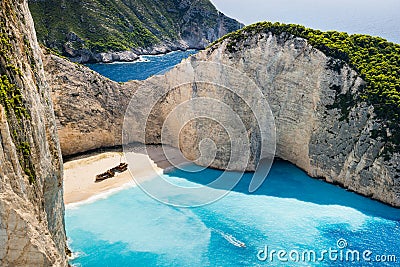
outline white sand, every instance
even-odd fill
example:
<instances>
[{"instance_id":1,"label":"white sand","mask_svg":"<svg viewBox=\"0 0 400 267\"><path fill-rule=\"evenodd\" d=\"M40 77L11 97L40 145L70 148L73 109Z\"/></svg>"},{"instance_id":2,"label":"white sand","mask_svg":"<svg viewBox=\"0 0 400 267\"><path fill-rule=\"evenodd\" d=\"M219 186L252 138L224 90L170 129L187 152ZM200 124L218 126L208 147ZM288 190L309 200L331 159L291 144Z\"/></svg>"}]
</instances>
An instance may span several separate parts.
<instances>
[{"instance_id":1,"label":"white sand","mask_svg":"<svg viewBox=\"0 0 400 267\"><path fill-rule=\"evenodd\" d=\"M64 200L65 204L69 204L84 201L96 195L118 188L131 184L133 187L136 183L135 180L142 182L153 178L156 173L161 174L165 168L172 166L166 159L160 146L148 147L151 152L151 161L148 155L142 152L134 152L135 149L125 155L121 152L107 152L70 161L64 164ZM104 172L116 166L121 162L126 162L126 158L130 158L129 162L134 162L135 166L134 171L130 167L130 171L126 171L122 173L116 173L115 177L106 180L95 184L96 175ZM181 157L178 150L169 147L168 150L175 159L181 163L186 163L187 161ZM134 180L132 175L135 175Z\"/></svg>"}]
</instances>

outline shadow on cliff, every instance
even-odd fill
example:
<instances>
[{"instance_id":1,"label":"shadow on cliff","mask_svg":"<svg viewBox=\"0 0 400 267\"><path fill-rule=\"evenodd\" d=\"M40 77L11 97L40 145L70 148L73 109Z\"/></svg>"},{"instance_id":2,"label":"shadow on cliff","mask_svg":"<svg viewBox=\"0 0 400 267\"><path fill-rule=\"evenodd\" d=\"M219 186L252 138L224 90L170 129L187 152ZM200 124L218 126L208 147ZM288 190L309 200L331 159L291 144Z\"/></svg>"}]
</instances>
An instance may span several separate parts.
<instances>
[{"instance_id":1,"label":"shadow on cliff","mask_svg":"<svg viewBox=\"0 0 400 267\"><path fill-rule=\"evenodd\" d=\"M288 162L280 160L276 160L267 178L263 184L256 192L252 193L248 192L249 185L253 175L252 173L245 173L240 181L232 191L248 195L262 195L281 198L287 198L296 199L303 202L313 203L319 205L337 205L352 208L361 212L367 215L393 220L400 220L400 210L386 205L377 201L367 198L334 185L310 177L304 172L295 166ZM182 178L198 184L207 185L216 179L223 172L213 169L206 169L202 171L194 173L181 170L173 170L166 175ZM217 189L224 189L223 183L213 187ZM193 165L188 168L197 168Z\"/></svg>"}]
</instances>

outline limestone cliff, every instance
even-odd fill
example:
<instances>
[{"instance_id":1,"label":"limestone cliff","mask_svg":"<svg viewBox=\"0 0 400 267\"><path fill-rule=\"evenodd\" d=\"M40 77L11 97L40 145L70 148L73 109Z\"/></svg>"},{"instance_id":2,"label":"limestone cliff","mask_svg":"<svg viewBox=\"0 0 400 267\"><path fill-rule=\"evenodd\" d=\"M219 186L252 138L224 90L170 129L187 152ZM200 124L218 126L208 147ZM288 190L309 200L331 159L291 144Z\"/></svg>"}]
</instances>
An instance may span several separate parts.
<instances>
[{"instance_id":1,"label":"limestone cliff","mask_svg":"<svg viewBox=\"0 0 400 267\"><path fill-rule=\"evenodd\" d=\"M133 81L123 84L112 81L82 65L75 64L65 59L60 58L50 53L45 52L45 56L43 60L46 73L46 77L52 91L52 97L54 105L54 111L56 115L62 154L66 156L75 154L102 147L121 145L121 132L125 111L133 94L142 82L138 81Z\"/></svg>"},{"instance_id":2,"label":"limestone cliff","mask_svg":"<svg viewBox=\"0 0 400 267\"><path fill-rule=\"evenodd\" d=\"M247 48L229 52L229 39L213 47L200 55L199 59L215 61L230 65L247 74L263 91L269 102L275 117L277 133L277 157L290 161L307 172L310 176L324 179L329 182L339 184L351 190L395 206L400 207L400 154L397 150L387 159L381 153L385 143L374 135L373 130L385 128L385 123L378 120L374 112L374 108L363 101L353 103L345 119L342 110L346 104L340 101L343 96L350 98L362 93L366 84L359 75L346 64L330 57L311 46L306 40L284 33L278 35L270 33L261 33L254 35L248 34L237 46Z\"/></svg>"},{"instance_id":3,"label":"limestone cliff","mask_svg":"<svg viewBox=\"0 0 400 267\"><path fill-rule=\"evenodd\" d=\"M57 116L60 123L68 123L59 129L61 137L73 132L80 137L73 139L78 141L79 152L85 149L84 136L97 135L89 141L90 148L116 144L120 137L123 111L128 103L125 99L138 90L139 96L132 105L137 109L131 112L133 133L138 132L144 120L144 111L148 105L180 83L185 75L193 76L193 70L199 61L219 62L246 74L261 90L267 99L275 118L277 142L276 156L289 161L306 171L310 176L324 179L329 182L339 184L351 190L395 206L400 207L400 156L397 150L387 159L381 154L385 142L373 135L374 131L384 127L383 123L376 119L373 107L362 101L352 103L344 119L342 97L355 97L364 90L365 82L355 71L342 61L332 58L310 45L308 41L286 33L276 34L268 32L254 34L244 33L244 38L235 44L238 49L232 49L232 44L229 39L215 45L187 60L163 76L152 77L143 82L132 82L120 85L107 80L81 66L81 74L65 73L58 75L56 69L65 64L64 70L69 69L72 64L60 59L49 58L46 68L48 73L52 73L54 79L59 76L58 88L53 96L56 106ZM253 171L257 162L259 150L259 134L253 117L248 114L248 106L229 92L214 85L204 85L190 84L163 96L149 118L147 143L159 143L162 125L172 108L185 101L201 96L211 97L222 101L237 112L243 122L251 141L251 160L247 168ZM198 144L201 139L210 138L220 147L211 166L225 169L229 156L229 148L226 141L226 134L213 121L196 121L182 130L183 136L180 141L181 149L189 159L199 158ZM77 100L87 103L94 101L102 107L100 114L110 114L112 119L99 116L92 110L87 117L81 110L88 110L87 105L75 105L80 112L70 109ZM233 86L245 86L241 80L234 77L224 76L223 69L211 68L202 74L211 77L222 77ZM64 151L71 153L74 149L69 143L72 139L61 138L61 143L65 143ZM83 87L78 86L81 82L83 77L89 81L94 81ZM102 117L99 129L96 129L92 122ZM62 94L68 99L57 95L65 86L70 89ZM144 141L133 134L128 141ZM176 141L167 139L162 142L177 146ZM101 133L108 131L114 138L103 137ZM79 95L76 101L72 94L75 90L79 90ZM252 97L252 91L248 91L245 97ZM118 96L123 92L121 103ZM263 115L264 110L255 110ZM100 101L110 101L102 105Z\"/></svg>"},{"instance_id":4,"label":"limestone cliff","mask_svg":"<svg viewBox=\"0 0 400 267\"><path fill-rule=\"evenodd\" d=\"M67 265L65 253L66 241L64 226L64 212L62 178L62 162L52 104L47 83L45 81L41 56L41 51L37 42L32 19L28 9L27 0L5 0L0 3L0 20L1 26L0 37L0 74L1 78L0 89L0 266L63 266Z\"/></svg>"}]
</instances>

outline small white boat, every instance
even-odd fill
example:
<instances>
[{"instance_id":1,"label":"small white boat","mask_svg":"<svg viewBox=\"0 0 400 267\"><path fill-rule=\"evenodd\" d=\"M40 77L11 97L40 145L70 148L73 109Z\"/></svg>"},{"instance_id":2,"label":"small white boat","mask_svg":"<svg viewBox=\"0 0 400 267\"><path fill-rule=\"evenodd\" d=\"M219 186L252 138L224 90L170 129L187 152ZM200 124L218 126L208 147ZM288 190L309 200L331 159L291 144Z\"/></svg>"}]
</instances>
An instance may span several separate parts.
<instances>
[{"instance_id":1,"label":"small white boat","mask_svg":"<svg viewBox=\"0 0 400 267\"><path fill-rule=\"evenodd\" d=\"M233 245L237 247L241 247L244 248L246 247L245 243L237 239L233 236L229 234L227 234L221 231L216 229L211 229L218 233L226 240Z\"/></svg>"}]
</instances>

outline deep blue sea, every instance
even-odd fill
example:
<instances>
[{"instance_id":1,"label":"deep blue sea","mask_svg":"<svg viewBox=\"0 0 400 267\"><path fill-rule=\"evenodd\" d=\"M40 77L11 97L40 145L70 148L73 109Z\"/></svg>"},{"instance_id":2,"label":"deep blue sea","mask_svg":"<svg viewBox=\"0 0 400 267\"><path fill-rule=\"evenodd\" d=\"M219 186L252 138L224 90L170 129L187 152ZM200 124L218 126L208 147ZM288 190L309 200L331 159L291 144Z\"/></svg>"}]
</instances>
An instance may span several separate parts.
<instances>
[{"instance_id":1,"label":"deep blue sea","mask_svg":"<svg viewBox=\"0 0 400 267\"><path fill-rule=\"evenodd\" d=\"M224 198L210 205L192 209L171 207L156 201L136 187L125 190L90 204L67 208L66 213L67 234L70 240L70 246L78 256L71 264L79 266L350 266L399 266L392 262L378 263L377 259L388 259L394 255L400 260L400 211L326 183L309 177L302 171L287 162L279 161L274 164L266 182L255 194L247 194L251 174L247 173L233 191ZM166 180L191 187L207 183L215 179L222 172L215 170L207 169L198 173L175 171L164 176ZM277 254L270 254L271 250L288 252L281 258L289 261L279 261ZM309 258L305 252L315 251L316 258ZM360 256L360 261L350 256L353 252ZM266 245L269 257L265 258Z\"/></svg>"},{"instance_id":2,"label":"deep blue sea","mask_svg":"<svg viewBox=\"0 0 400 267\"><path fill-rule=\"evenodd\" d=\"M110 63L106 64L102 63L98 64L87 64L88 67L97 72L115 81L120 82L125 82L131 80L144 80L153 75L160 74L168 70L182 61L182 59L189 57L191 55L196 53L196 50L190 50L186 51L177 51L173 52L163 55L147 55L141 56L141 60L127 63L121 62Z\"/></svg>"},{"instance_id":3,"label":"deep blue sea","mask_svg":"<svg viewBox=\"0 0 400 267\"><path fill-rule=\"evenodd\" d=\"M71 248L77 257L70 262L77 266L350 266L398 266L392 260L400 261L400 210L396 209L310 177L290 163L278 161L273 166L268 178L260 189L253 194L246 192L252 174L247 173L235 189L222 199L209 205L192 209L171 207L156 201L148 196L137 187L126 189L103 199L90 203L66 207L66 228ZM116 81L126 81L132 79L143 79L171 67L193 52L175 52L164 56L144 56L145 62L89 65L91 68ZM216 178L222 172L215 170L207 169L199 173L174 171L163 177L171 182L189 186L205 185Z\"/></svg>"},{"instance_id":4,"label":"deep blue sea","mask_svg":"<svg viewBox=\"0 0 400 267\"><path fill-rule=\"evenodd\" d=\"M218 10L241 21L247 25L253 23L260 21L277 21L287 23L294 23L325 31L330 30L344 31L350 33L356 33L367 34L384 38L392 42L400 43L400 15L399 17L400 4L400 0L337 0L333 1L315 0L241 0L210 0L216 5Z\"/></svg>"}]
</instances>

